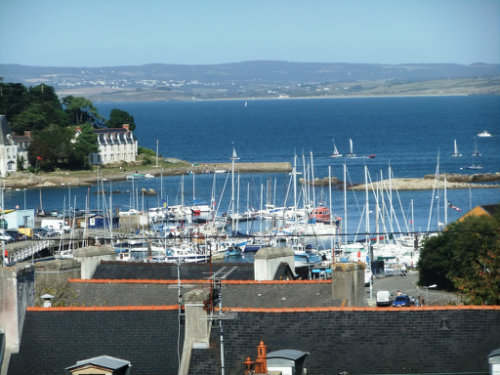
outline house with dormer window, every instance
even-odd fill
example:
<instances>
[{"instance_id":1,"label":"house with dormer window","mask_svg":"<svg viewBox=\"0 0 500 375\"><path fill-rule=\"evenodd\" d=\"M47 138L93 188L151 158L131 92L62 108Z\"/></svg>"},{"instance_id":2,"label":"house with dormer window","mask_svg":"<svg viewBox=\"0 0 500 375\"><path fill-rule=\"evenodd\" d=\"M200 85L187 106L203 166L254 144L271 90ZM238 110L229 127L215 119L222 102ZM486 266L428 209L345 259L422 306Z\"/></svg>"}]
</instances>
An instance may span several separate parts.
<instances>
[{"instance_id":1,"label":"house with dormer window","mask_svg":"<svg viewBox=\"0 0 500 375\"><path fill-rule=\"evenodd\" d=\"M129 163L136 161L138 152L138 144L137 140L134 136L132 131L130 131L129 124L123 124L121 128L115 128L95 129L94 132L97 136L98 147L99 151L90 155L89 156L91 164L98 165L112 164L116 163L125 162ZM81 129L77 127L76 130L76 138L81 133Z\"/></svg>"},{"instance_id":2,"label":"house with dormer window","mask_svg":"<svg viewBox=\"0 0 500 375\"><path fill-rule=\"evenodd\" d=\"M28 165L28 149L31 142L31 132L27 131L23 135L19 136L12 132L5 115L0 115L0 176L5 177L10 172L15 172L18 168L18 159L23 161L24 165L23 166L25 169Z\"/></svg>"}]
</instances>

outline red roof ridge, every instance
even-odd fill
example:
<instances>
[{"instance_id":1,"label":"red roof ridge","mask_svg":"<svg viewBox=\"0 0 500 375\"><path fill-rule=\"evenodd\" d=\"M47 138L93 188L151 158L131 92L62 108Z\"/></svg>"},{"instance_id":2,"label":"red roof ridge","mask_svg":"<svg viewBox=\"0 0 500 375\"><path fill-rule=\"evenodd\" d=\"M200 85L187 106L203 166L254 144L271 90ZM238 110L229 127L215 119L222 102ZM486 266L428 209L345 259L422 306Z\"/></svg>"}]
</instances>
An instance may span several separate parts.
<instances>
[{"instance_id":1,"label":"red roof ridge","mask_svg":"<svg viewBox=\"0 0 500 375\"><path fill-rule=\"evenodd\" d=\"M163 311L178 310L179 306L177 305L152 305L146 306L139 305L137 306L75 306L53 307L27 307L26 311L48 312L59 311L146 311L157 311L161 310Z\"/></svg>"},{"instance_id":2,"label":"red roof ridge","mask_svg":"<svg viewBox=\"0 0 500 375\"><path fill-rule=\"evenodd\" d=\"M405 308L381 307L338 307L330 306L308 307L299 307L267 308L257 307L259 308L249 307L223 307L222 311L233 312L250 312L273 313L302 312L317 312L340 311L374 311L381 312L385 311L390 312L412 312L419 311L468 310L496 310L500 311L500 306L496 305L495 306L487 305L460 305L458 306L429 306Z\"/></svg>"},{"instance_id":3,"label":"red roof ridge","mask_svg":"<svg viewBox=\"0 0 500 375\"><path fill-rule=\"evenodd\" d=\"M145 283L152 284L177 284L179 281L175 279L168 280L152 279L80 279L73 278L69 279L69 283L114 283L118 284L122 283L141 284ZM331 280L264 280L260 281L252 280L220 280L224 284L318 284L331 283ZM205 279L181 279L181 284L206 284L211 282L213 280Z\"/></svg>"}]
</instances>

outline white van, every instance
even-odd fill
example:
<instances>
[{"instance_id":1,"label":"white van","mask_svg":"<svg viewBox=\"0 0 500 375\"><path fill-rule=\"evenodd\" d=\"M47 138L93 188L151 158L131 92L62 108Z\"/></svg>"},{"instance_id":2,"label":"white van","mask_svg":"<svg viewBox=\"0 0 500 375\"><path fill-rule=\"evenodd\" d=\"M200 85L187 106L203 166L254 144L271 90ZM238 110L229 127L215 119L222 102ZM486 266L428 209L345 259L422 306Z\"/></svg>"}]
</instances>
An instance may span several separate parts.
<instances>
[{"instance_id":1,"label":"white van","mask_svg":"<svg viewBox=\"0 0 500 375\"><path fill-rule=\"evenodd\" d=\"M378 291L376 295L376 305L379 306L391 306L393 301L393 297L391 293L388 291Z\"/></svg>"}]
</instances>

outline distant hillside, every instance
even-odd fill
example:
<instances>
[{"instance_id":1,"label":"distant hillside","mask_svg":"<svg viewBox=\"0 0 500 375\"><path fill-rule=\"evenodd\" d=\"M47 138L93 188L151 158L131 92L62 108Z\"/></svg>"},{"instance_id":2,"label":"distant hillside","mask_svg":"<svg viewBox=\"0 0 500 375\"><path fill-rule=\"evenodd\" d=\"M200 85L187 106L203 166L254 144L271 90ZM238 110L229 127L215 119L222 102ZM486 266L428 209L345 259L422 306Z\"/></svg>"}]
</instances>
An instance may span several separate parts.
<instances>
[{"instance_id":1,"label":"distant hillside","mask_svg":"<svg viewBox=\"0 0 500 375\"><path fill-rule=\"evenodd\" d=\"M212 65L183 65L157 64L95 68L55 67L38 67L9 64L0 64L0 74L6 82L19 82L28 86L44 83L55 87L59 95L82 95L94 101L156 100L202 99L265 97L298 97L360 95L442 95L499 94L500 64L408 64L400 65L332 63L299 63L276 61L253 61L248 62Z\"/></svg>"}]
</instances>

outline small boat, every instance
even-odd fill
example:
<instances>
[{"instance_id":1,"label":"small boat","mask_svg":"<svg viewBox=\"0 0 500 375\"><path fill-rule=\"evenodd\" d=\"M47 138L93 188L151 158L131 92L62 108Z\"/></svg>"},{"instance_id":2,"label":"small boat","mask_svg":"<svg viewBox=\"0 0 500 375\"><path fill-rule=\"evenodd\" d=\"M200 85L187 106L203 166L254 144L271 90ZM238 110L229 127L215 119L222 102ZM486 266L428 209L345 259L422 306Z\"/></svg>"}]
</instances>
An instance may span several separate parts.
<instances>
[{"instance_id":1,"label":"small boat","mask_svg":"<svg viewBox=\"0 0 500 375\"><path fill-rule=\"evenodd\" d=\"M454 141L454 152L450 155L453 157L461 157L462 155L463 154L459 153L456 139Z\"/></svg>"},{"instance_id":2,"label":"small boat","mask_svg":"<svg viewBox=\"0 0 500 375\"><path fill-rule=\"evenodd\" d=\"M356 155L353 151L353 143L351 138L349 138L349 152L345 154L345 156L350 157L356 157Z\"/></svg>"},{"instance_id":3,"label":"small boat","mask_svg":"<svg viewBox=\"0 0 500 375\"><path fill-rule=\"evenodd\" d=\"M332 138L333 146L333 151L331 155L329 156L333 158L338 157L342 157L342 155L338 150L336 147L334 140Z\"/></svg>"},{"instance_id":4,"label":"small boat","mask_svg":"<svg viewBox=\"0 0 500 375\"><path fill-rule=\"evenodd\" d=\"M154 178L154 175L147 173L149 174L145 174L144 177L147 178Z\"/></svg>"},{"instance_id":5,"label":"small boat","mask_svg":"<svg viewBox=\"0 0 500 375\"><path fill-rule=\"evenodd\" d=\"M481 165L476 165L472 164L474 165L465 167L465 169L472 170L479 170L483 168Z\"/></svg>"},{"instance_id":6,"label":"small boat","mask_svg":"<svg viewBox=\"0 0 500 375\"><path fill-rule=\"evenodd\" d=\"M481 155L478 151L477 145L477 141L478 140L474 139L474 153L473 151L472 156L477 157L481 156Z\"/></svg>"},{"instance_id":7,"label":"small boat","mask_svg":"<svg viewBox=\"0 0 500 375\"><path fill-rule=\"evenodd\" d=\"M225 257L236 257L241 256L242 252L241 248L237 247L229 247L225 252Z\"/></svg>"},{"instance_id":8,"label":"small boat","mask_svg":"<svg viewBox=\"0 0 500 375\"><path fill-rule=\"evenodd\" d=\"M319 206L315 208L314 208L311 214L310 215L310 220L314 220L318 222L329 222L330 220L330 211L327 207L323 206Z\"/></svg>"},{"instance_id":9,"label":"small boat","mask_svg":"<svg viewBox=\"0 0 500 375\"><path fill-rule=\"evenodd\" d=\"M480 137L491 137L492 135L486 130L483 131L479 133L477 133L477 136Z\"/></svg>"},{"instance_id":10,"label":"small boat","mask_svg":"<svg viewBox=\"0 0 500 375\"><path fill-rule=\"evenodd\" d=\"M374 154L370 154L372 155L368 155L367 158L372 159L376 157L376 155Z\"/></svg>"},{"instance_id":11,"label":"small boat","mask_svg":"<svg viewBox=\"0 0 500 375\"><path fill-rule=\"evenodd\" d=\"M134 173L136 174L127 175L126 179L127 178L129 180L137 179L142 178L146 177L144 176L146 175L142 174Z\"/></svg>"}]
</instances>

